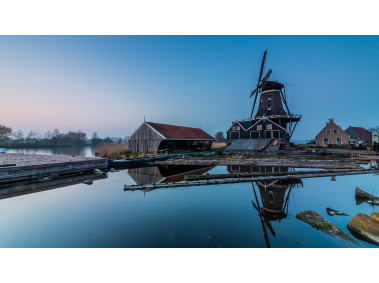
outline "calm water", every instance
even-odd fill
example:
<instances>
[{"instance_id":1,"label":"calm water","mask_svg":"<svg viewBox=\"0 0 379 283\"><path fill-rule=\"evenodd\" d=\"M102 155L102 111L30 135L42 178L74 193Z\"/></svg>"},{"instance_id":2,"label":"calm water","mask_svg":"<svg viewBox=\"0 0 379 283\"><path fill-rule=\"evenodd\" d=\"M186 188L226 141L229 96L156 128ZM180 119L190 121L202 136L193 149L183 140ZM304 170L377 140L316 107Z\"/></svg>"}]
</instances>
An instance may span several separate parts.
<instances>
[{"instance_id":1,"label":"calm water","mask_svg":"<svg viewBox=\"0 0 379 283\"><path fill-rule=\"evenodd\" d=\"M167 182L180 179L189 172L200 173L224 173L237 170L228 166L206 167L167 166L157 167L125 169L115 173L111 173L105 178L94 181L93 185L78 184L55 188L50 190L0 199L0 247L212 247L216 248L237 247L290 247L294 248L311 247L377 247L358 239L360 246L328 235L296 219L294 215L305 210L314 210L346 233L351 236L345 225L358 213L370 214L378 210L365 203L357 205L353 194L356 186L368 192L378 189L379 176L365 175L336 177L334 182L330 177L298 180L292 182L246 183L175 188L146 191L123 191L123 185L154 181ZM264 237L261 218L255 206L280 211L279 213L270 213L266 216L272 227L272 233L266 228L269 237ZM346 212L351 216L328 216L325 208L329 206L334 209ZM272 167L265 168L249 167L238 170L262 171L271 171ZM271 190L274 194L273 201L268 198Z\"/></svg>"},{"instance_id":2,"label":"calm water","mask_svg":"<svg viewBox=\"0 0 379 283\"><path fill-rule=\"evenodd\" d=\"M85 147L49 147L27 148L8 148L6 149L7 153L19 153L32 154L53 155L58 155L75 156L79 156L94 157L95 155L94 147L88 146Z\"/></svg>"}]
</instances>

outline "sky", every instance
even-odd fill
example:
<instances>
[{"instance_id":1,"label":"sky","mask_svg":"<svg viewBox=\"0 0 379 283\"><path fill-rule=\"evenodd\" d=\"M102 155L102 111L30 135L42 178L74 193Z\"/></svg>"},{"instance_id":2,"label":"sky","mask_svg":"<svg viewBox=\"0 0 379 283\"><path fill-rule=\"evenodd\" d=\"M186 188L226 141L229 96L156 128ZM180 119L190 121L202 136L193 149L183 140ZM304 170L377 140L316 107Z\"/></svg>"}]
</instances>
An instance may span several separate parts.
<instances>
[{"instance_id":1,"label":"sky","mask_svg":"<svg viewBox=\"0 0 379 283\"><path fill-rule=\"evenodd\" d=\"M225 132L233 121L249 117L253 102L249 97L257 82L263 54L267 48L266 70L273 69L270 79L287 83L287 101L292 113L303 115L294 132L293 139L312 139L320 132L329 118L335 118L335 123L345 129L351 126L366 128L379 125L377 117L379 101L378 90L374 87L379 76L379 36L373 36L0 36L0 124L25 132L32 130L41 133L57 128L62 132L81 130L86 133L89 139L95 130L100 136L122 137L130 135L144 120L159 123L201 128L212 135L219 131Z\"/></svg>"}]
</instances>

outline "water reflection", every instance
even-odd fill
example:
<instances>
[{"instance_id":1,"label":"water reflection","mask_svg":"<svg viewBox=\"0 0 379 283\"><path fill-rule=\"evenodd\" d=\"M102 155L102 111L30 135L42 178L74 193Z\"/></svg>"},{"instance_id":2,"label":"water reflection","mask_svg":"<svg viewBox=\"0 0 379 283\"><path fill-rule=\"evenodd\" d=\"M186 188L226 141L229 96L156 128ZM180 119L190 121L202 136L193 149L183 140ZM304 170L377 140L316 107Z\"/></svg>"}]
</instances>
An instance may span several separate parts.
<instances>
[{"instance_id":1,"label":"water reflection","mask_svg":"<svg viewBox=\"0 0 379 283\"><path fill-rule=\"evenodd\" d=\"M270 246L269 234L266 228L270 231L271 234L274 238L276 235L271 223L273 221L277 221L280 223L282 219L287 218L289 199L290 194L293 187L303 187L302 179L293 179L289 180L276 180L252 182L252 187L254 192L255 200L251 202L253 206L258 212L267 248L271 247ZM264 172L286 172L293 169L286 167L264 166L228 166L228 172L231 173L239 172L243 173ZM261 203L260 205L255 186L257 186L261 197Z\"/></svg>"},{"instance_id":2,"label":"water reflection","mask_svg":"<svg viewBox=\"0 0 379 283\"><path fill-rule=\"evenodd\" d=\"M73 156L77 156L94 157L95 155L94 147L88 146L82 147L76 146L72 146L74 147L38 147L32 148L34 147L28 148L8 148L6 149L7 153L21 153L30 154L51 155L58 155Z\"/></svg>"},{"instance_id":3,"label":"water reflection","mask_svg":"<svg viewBox=\"0 0 379 283\"><path fill-rule=\"evenodd\" d=\"M338 176L338 182L331 182L329 177L300 179L289 181L269 181L174 188L152 191L145 199L141 192L124 192L123 186L145 181L168 182L187 174L211 173L224 174L233 168L225 166L209 167L170 166L166 167L133 168L103 175L84 176L71 182L57 178L50 181L30 184L19 184L12 187L1 187L0 224L2 234L0 238L0 247L107 247L150 248L165 247L250 248L275 247L279 248L322 247L348 247L339 237L332 237L295 218L296 214L309 210L314 211L350 236L347 223L358 213L370 214L374 208L367 203L357 206L354 192L356 185L368 192L372 191L379 180L377 176L367 175ZM247 166L237 169L264 172L287 169L281 168ZM350 216L339 217L327 215L326 206L345 212ZM378 247L358 238L361 247ZM101 178L95 180L91 186L82 184L85 179ZM55 181L59 189L53 190ZM360 247L356 245L347 244L351 247ZM43 190L39 195L34 193Z\"/></svg>"},{"instance_id":4,"label":"water reflection","mask_svg":"<svg viewBox=\"0 0 379 283\"><path fill-rule=\"evenodd\" d=\"M164 183L179 182L184 180L184 176L189 175L202 175L206 173L216 166L200 166L192 165L188 166L182 165L177 166L175 165L170 165L168 166L142 167L138 168L133 168L128 170L129 175L133 180L136 184L140 184L147 185L145 184Z\"/></svg>"},{"instance_id":5,"label":"water reflection","mask_svg":"<svg viewBox=\"0 0 379 283\"><path fill-rule=\"evenodd\" d=\"M38 192L65 187L82 183L87 180L91 180L93 181L107 178L107 174L95 174L91 173L80 175L74 174L70 176L58 177L60 176L48 176L52 179L48 181L35 180L31 181L16 182L5 184L0 184L0 200L12 197L15 197Z\"/></svg>"}]
</instances>

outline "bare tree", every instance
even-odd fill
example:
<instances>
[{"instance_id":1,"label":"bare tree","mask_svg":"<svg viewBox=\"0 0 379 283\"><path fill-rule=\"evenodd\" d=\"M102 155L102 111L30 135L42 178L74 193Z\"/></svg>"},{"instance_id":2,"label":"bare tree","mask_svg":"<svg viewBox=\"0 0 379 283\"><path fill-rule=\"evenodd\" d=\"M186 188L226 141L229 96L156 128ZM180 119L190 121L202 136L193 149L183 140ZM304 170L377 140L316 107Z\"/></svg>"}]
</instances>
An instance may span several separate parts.
<instances>
[{"instance_id":1,"label":"bare tree","mask_svg":"<svg viewBox=\"0 0 379 283\"><path fill-rule=\"evenodd\" d=\"M12 132L12 128L8 127L5 126L0 124L0 143L4 143L8 142L10 135L11 137Z\"/></svg>"},{"instance_id":2,"label":"bare tree","mask_svg":"<svg viewBox=\"0 0 379 283\"><path fill-rule=\"evenodd\" d=\"M17 143L19 144L24 142L24 135L22 131L20 130L12 133L12 137L16 142Z\"/></svg>"},{"instance_id":3,"label":"bare tree","mask_svg":"<svg viewBox=\"0 0 379 283\"><path fill-rule=\"evenodd\" d=\"M377 127L369 127L366 129L372 133L379 133L379 126L375 126Z\"/></svg>"},{"instance_id":4,"label":"bare tree","mask_svg":"<svg viewBox=\"0 0 379 283\"><path fill-rule=\"evenodd\" d=\"M101 143L101 140L98 135L97 132L94 132L92 135L92 137L91 144L94 145Z\"/></svg>"},{"instance_id":5,"label":"bare tree","mask_svg":"<svg viewBox=\"0 0 379 283\"><path fill-rule=\"evenodd\" d=\"M215 139L216 137L217 142L225 142L225 140L226 140L223 132L221 131L217 132L215 135Z\"/></svg>"},{"instance_id":6,"label":"bare tree","mask_svg":"<svg viewBox=\"0 0 379 283\"><path fill-rule=\"evenodd\" d=\"M44 139L48 140L49 141L50 141L52 137L52 134L49 129L44 135Z\"/></svg>"}]
</instances>

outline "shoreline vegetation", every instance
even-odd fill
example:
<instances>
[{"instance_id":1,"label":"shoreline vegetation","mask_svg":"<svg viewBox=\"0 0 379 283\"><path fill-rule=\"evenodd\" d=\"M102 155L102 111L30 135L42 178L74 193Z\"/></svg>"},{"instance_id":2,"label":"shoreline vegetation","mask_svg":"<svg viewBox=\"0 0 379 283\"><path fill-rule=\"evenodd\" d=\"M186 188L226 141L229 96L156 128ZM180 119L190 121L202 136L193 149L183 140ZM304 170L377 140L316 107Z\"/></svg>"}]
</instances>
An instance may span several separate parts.
<instances>
[{"instance_id":1,"label":"shoreline vegetation","mask_svg":"<svg viewBox=\"0 0 379 283\"><path fill-rule=\"evenodd\" d=\"M129 146L128 144L116 143L104 143L96 145L95 150L95 156L104 157L114 160L124 159L131 158L142 158L146 156L145 153L133 152L129 151ZM227 147L227 143L213 143L212 146L211 150L214 151L222 151ZM172 154L176 154L174 153L169 153ZM176 152L179 153L181 152Z\"/></svg>"},{"instance_id":2,"label":"shoreline vegetation","mask_svg":"<svg viewBox=\"0 0 379 283\"><path fill-rule=\"evenodd\" d=\"M47 132L42 135L39 133L32 130L28 133L24 133L21 131L15 131L11 128L0 124L0 147L9 148L36 147L55 146L53 147L84 146L94 146L101 143L121 143L127 141L128 135L123 138L119 137L106 137L102 140L95 131L92 135L92 139L88 140L87 138L87 134L80 130L76 131L69 131L65 133L61 133L57 128L53 131L48 130Z\"/></svg>"},{"instance_id":3,"label":"shoreline vegetation","mask_svg":"<svg viewBox=\"0 0 379 283\"><path fill-rule=\"evenodd\" d=\"M130 152L129 150L129 146L128 144L116 143L115 144L109 143L102 143L104 144L100 144L96 145L95 150L95 156L104 157L109 158L107 159L117 160L121 159L132 158L145 157L145 153L138 153Z\"/></svg>"}]
</instances>

